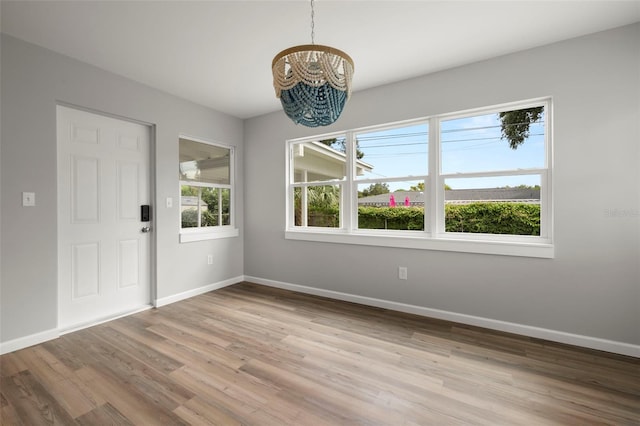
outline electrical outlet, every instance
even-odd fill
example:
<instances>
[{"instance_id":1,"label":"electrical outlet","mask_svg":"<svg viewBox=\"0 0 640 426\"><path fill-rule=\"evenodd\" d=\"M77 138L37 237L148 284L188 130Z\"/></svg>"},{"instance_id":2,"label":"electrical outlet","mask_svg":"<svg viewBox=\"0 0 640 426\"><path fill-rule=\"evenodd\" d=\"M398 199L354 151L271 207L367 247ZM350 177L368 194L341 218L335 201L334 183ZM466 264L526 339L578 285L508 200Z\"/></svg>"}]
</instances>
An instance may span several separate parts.
<instances>
[{"instance_id":1,"label":"electrical outlet","mask_svg":"<svg viewBox=\"0 0 640 426\"><path fill-rule=\"evenodd\" d=\"M212 265L213 263L213 255L211 254L210 253L207 257L207 263L208 265Z\"/></svg>"},{"instance_id":2,"label":"electrical outlet","mask_svg":"<svg viewBox=\"0 0 640 426\"><path fill-rule=\"evenodd\" d=\"M403 267L401 266L399 267L398 268L398 278L401 280L407 280L408 278L408 272L407 267Z\"/></svg>"}]
</instances>

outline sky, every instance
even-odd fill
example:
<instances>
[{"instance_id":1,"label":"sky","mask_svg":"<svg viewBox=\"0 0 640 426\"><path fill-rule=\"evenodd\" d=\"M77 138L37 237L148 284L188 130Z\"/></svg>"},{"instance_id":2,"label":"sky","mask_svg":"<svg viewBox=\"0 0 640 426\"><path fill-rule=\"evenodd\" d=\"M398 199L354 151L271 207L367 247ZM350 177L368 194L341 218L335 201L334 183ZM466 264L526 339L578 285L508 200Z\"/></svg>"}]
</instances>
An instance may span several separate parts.
<instances>
[{"instance_id":1,"label":"sky","mask_svg":"<svg viewBox=\"0 0 640 426\"><path fill-rule=\"evenodd\" d=\"M501 139L501 130L498 115L496 113L441 121L442 154L442 174L449 174L520 169L543 168L545 164L544 143L544 119L530 126L530 137L515 150L509 147L508 141ZM359 148L364 154L363 161L373 166L373 170L360 178L371 178L413 176L420 176L428 173L428 125L424 123L389 130L358 133ZM452 189L475 188L488 188L504 186L533 185L540 185L539 175L490 178L475 178L471 179L451 178L445 181ZM391 190L406 189L417 184L418 180L389 183Z\"/></svg>"}]
</instances>

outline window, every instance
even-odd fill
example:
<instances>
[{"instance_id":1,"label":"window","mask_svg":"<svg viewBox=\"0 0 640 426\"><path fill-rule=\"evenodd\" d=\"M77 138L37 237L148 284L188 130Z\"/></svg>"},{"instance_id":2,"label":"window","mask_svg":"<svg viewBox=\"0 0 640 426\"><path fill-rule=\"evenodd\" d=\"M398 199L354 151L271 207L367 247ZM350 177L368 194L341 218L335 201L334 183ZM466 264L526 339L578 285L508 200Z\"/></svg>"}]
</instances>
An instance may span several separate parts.
<instances>
[{"instance_id":1,"label":"window","mask_svg":"<svg viewBox=\"0 0 640 426\"><path fill-rule=\"evenodd\" d=\"M233 211L233 195L234 160L232 148L184 137L179 137L179 175L181 195L180 200L181 229L180 236L180 242L197 241L207 239L237 236L239 232L234 228Z\"/></svg>"},{"instance_id":2,"label":"window","mask_svg":"<svg viewBox=\"0 0 640 426\"><path fill-rule=\"evenodd\" d=\"M320 241L553 258L552 246L550 100L542 99L458 113L445 114L407 122L296 140L288 142L287 238Z\"/></svg>"},{"instance_id":3,"label":"window","mask_svg":"<svg viewBox=\"0 0 640 426\"><path fill-rule=\"evenodd\" d=\"M424 231L424 200L420 206L416 206L419 201L420 193L424 191L424 183L428 176L428 156L429 126L426 121L402 126L363 131L354 133L358 153L368 166L360 176L356 176L357 192L357 212L355 216L354 229L380 229L391 230Z\"/></svg>"}]
</instances>

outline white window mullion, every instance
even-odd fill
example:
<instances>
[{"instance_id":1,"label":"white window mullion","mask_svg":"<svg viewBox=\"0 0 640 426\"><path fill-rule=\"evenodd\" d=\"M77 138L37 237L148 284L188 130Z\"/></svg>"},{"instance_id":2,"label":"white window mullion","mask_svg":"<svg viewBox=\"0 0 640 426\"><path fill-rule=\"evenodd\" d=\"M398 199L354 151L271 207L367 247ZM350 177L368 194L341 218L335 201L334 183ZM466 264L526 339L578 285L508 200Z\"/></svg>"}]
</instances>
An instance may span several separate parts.
<instances>
[{"instance_id":1,"label":"white window mullion","mask_svg":"<svg viewBox=\"0 0 640 426\"><path fill-rule=\"evenodd\" d=\"M218 226L221 226L223 222L222 221L222 204L223 206L222 199L222 189L217 187L216 191L218 196L217 195L218 205Z\"/></svg>"},{"instance_id":2,"label":"white window mullion","mask_svg":"<svg viewBox=\"0 0 640 426\"><path fill-rule=\"evenodd\" d=\"M308 197L308 188L306 187L302 189L301 198L301 226L306 227L308 226L308 203L307 205Z\"/></svg>"},{"instance_id":3,"label":"white window mullion","mask_svg":"<svg viewBox=\"0 0 640 426\"><path fill-rule=\"evenodd\" d=\"M199 228L201 227L202 205L202 199L201 201L202 193L202 188L198 186L198 193L197 212L197 227Z\"/></svg>"},{"instance_id":4,"label":"white window mullion","mask_svg":"<svg viewBox=\"0 0 640 426\"><path fill-rule=\"evenodd\" d=\"M300 200L301 198L301 226L306 227L308 226L308 195L309 187L305 186L301 188ZM307 171L303 169L302 173L303 181L306 182L307 180Z\"/></svg>"},{"instance_id":5,"label":"white window mullion","mask_svg":"<svg viewBox=\"0 0 640 426\"><path fill-rule=\"evenodd\" d=\"M528 169L521 169L505 170L485 172L454 173L446 174L441 174L440 177L443 181L450 178L474 178L491 177L514 176L536 175L540 175L546 171L545 169L533 168Z\"/></svg>"},{"instance_id":6,"label":"white window mullion","mask_svg":"<svg viewBox=\"0 0 640 426\"><path fill-rule=\"evenodd\" d=\"M232 167L230 171L230 179L228 191L229 193L229 206L228 204L229 212L229 225L235 228L235 190L234 190L236 179L236 172L235 167ZM230 150L230 165L235 163L235 148L231 147Z\"/></svg>"},{"instance_id":7,"label":"white window mullion","mask_svg":"<svg viewBox=\"0 0 640 426\"><path fill-rule=\"evenodd\" d=\"M346 159L345 170L346 182L341 187L341 199L340 214L341 228L351 231L357 227L357 187L355 181L357 156L356 155L355 132L347 132L345 135L345 149Z\"/></svg>"},{"instance_id":8,"label":"white window mullion","mask_svg":"<svg viewBox=\"0 0 640 426\"><path fill-rule=\"evenodd\" d=\"M429 153L428 157L429 165L429 174L428 183L425 188L429 196L425 198L426 202L425 209L425 224L429 225L424 227L434 236L444 231L444 198L443 183L440 174L441 169L440 165L441 157L440 134L440 123L438 118L431 118L429 121Z\"/></svg>"},{"instance_id":9,"label":"white window mullion","mask_svg":"<svg viewBox=\"0 0 640 426\"><path fill-rule=\"evenodd\" d=\"M553 165L553 151L552 147L553 123L553 114L551 101L547 100L544 104L544 119L545 151L546 155L545 162L545 171L541 176L541 197L540 201L541 217L540 236L551 240L553 233L553 200L552 193L553 179L552 175Z\"/></svg>"},{"instance_id":10,"label":"white window mullion","mask_svg":"<svg viewBox=\"0 0 640 426\"><path fill-rule=\"evenodd\" d=\"M287 168L288 173L286 175L286 206L288 213L287 229L293 228L295 225L295 187L292 186L295 180L293 165L293 144L287 144L286 150L285 161Z\"/></svg>"},{"instance_id":11,"label":"white window mullion","mask_svg":"<svg viewBox=\"0 0 640 426\"><path fill-rule=\"evenodd\" d=\"M235 211L235 191L234 191L230 189L229 192L229 222L230 226L235 227L235 217L234 219Z\"/></svg>"},{"instance_id":12,"label":"white window mullion","mask_svg":"<svg viewBox=\"0 0 640 426\"><path fill-rule=\"evenodd\" d=\"M540 209L541 219L540 236L551 240L553 233L553 210L552 185L553 187L552 171L550 167L546 172L541 175L541 180Z\"/></svg>"}]
</instances>

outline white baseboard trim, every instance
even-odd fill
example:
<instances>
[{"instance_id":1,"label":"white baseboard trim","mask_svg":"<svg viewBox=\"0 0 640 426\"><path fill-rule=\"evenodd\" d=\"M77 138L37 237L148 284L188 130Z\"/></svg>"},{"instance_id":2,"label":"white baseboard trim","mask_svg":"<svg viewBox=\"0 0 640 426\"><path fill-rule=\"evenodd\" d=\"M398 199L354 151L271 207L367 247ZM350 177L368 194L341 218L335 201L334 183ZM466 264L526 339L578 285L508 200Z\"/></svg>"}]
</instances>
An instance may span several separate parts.
<instances>
[{"instance_id":1,"label":"white baseboard trim","mask_svg":"<svg viewBox=\"0 0 640 426\"><path fill-rule=\"evenodd\" d=\"M59 336L77 331L91 327L108 322L124 317L132 315L153 308L152 304L147 304L139 307L124 311L86 322L74 324L70 326L64 327L59 327Z\"/></svg>"},{"instance_id":2,"label":"white baseboard trim","mask_svg":"<svg viewBox=\"0 0 640 426\"><path fill-rule=\"evenodd\" d=\"M5 342L0 343L0 355L6 354L12 352L58 338L60 334L57 328L37 333Z\"/></svg>"},{"instance_id":3,"label":"white baseboard trim","mask_svg":"<svg viewBox=\"0 0 640 426\"><path fill-rule=\"evenodd\" d=\"M153 306L147 305L138 309L95 321L74 326L64 329L53 329L33 334L5 342L0 342L0 355L12 352L55 339L65 334L126 316L152 308L154 306L157 307L163 306L221 288L244 281L244 276L239 276L233 278L181 293L156 300Z\"/></svg>"},{"instance_id":4,"label":"white baseboard trim","mask_svg":"<svg viewBox=\"0 0 640 426\"><path fill-rule=\"evenodd\" d=\"M240 276L232 278L226 280L214 283L201 287L173 295L158 299L155 300L154 306L157 308L202 294L244 281L244 276Z\"/></svg>"},{"instance_id":5,"label":"white baseboard trim","mask_svg":"<svg viewBox=\"0 0 640 426\"><path fill-rule=\"evenodd\" d=\"M537 338L619 354L640 358L640 345L637 345L548 329L463 314L379 299L311 287L250 276L245 276L243 280L258 284L314 295L376 307L470 325Z\"/></svg>"},{"instance_id":6,"label":"white baseboard trim","mask_svg":"<svg viewBox=\"0 0 640 426\"><path fill-rule=\"evenodd\" d=\"M156 300L154 306L159 307L202 294L244 281L252 282L257 284L340 300L433 318L439 319L537 338L609 352L640 358L640 346L621 342L513 323L413 305L311 287L250 276L240 276ZM62 333L56 328L0 343L0 355L12 352L58 338L62 334L70 332L74 330L66 330Z\"/></svg>"}]
</instances>

